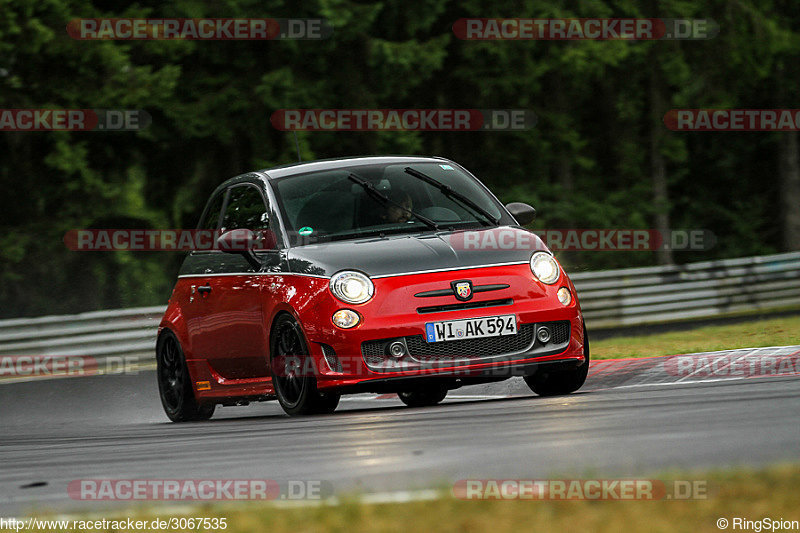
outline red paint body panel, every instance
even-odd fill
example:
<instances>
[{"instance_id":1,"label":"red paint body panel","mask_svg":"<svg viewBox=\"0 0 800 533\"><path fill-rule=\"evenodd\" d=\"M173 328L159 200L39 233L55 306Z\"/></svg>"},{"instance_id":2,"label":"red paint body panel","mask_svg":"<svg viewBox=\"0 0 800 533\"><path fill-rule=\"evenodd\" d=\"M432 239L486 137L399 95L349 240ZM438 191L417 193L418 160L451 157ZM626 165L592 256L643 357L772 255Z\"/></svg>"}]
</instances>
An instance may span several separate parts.
<instances>
[{"instance_id":1,"label":"red paint body panel","mask_svg":"<svg viewBox=\"0 0 800 533\"><path fill-rule=\"evenodd\" d=\"M329 290L327 278L295 274L213 275L180 277L160 326L176 333L184 351L197 398L216 401L272 396L274 392L269 373L269 330L277 314L285 311L294 316L303 329L314 362L319 389L344 389L378 379L444 374L528 363L583 360L583 320L574 287L563 270L558 284L546 285L535 280L527 263L372 278L376 295L364 305L347 305L337 300ZM515 313L518 325L569 319L571 326L570 342L562 353L509 361L472 363L452 367L398 372L374 372L368 369L361 355L361 342L373 340L424 334L425 323ZM513 298L513 305L420 314L416 308L458 303L454 296L414 297L417 293L448 288L451 281L470 279L474 285L507 284L509 288L474 294L472 302ZM362 322L353 329L343 330L334 326L331 319L334 312L342 308L353 309L361 315ZM333 372L326 363L320 342L331 346L339 358L348 361L342 373ZM572 303L565 307L557 300L556 291L563 286L569 287L573 297ZM211 390L197 391L197 381L210 381ZM203 296L196 290L207 283L212 289Z\"/></svg>"}]
</instances>

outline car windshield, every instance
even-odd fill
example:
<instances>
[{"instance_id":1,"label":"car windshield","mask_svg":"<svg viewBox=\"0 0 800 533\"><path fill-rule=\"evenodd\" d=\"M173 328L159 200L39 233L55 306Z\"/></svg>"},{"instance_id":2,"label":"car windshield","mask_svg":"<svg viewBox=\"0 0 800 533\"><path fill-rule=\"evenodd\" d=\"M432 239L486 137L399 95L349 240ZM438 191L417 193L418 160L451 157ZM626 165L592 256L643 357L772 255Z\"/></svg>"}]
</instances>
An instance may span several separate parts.
<instances>
[{"instance_id":1,"label":"car windshield","mask_svg":"<svg viewBox=\"0 0 800 533\"><path fill-rule=\"evenodd\" d=\"M292 242L298 244L330 240L350 239L384 234L435 231L435 226L441 229L456 229L492 225L503 216L497 201L474 179L452 164L427 162L360 165L284 177L272 181L284 222ZM450 188L468 199L474 206L437 186L435 182ZM409 173L408 167L436 181L431 182Z\"/></svg>"}]
</instances>

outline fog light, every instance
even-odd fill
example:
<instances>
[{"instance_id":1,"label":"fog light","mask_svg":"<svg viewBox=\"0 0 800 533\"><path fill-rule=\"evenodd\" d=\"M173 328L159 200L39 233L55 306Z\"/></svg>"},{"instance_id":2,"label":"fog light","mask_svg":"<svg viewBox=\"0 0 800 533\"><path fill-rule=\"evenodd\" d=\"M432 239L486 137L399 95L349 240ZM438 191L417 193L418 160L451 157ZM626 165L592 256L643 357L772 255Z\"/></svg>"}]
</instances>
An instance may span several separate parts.
<instances>
[{"instance_id":1,"label":"fog light","mask_svg":"<svg viewBox=\"0 0 800 533\"><path fill-rule=\"evenodd\" d=\"M360 316L354 311L347 309L342 309L333 314L332 321L338 328L347 329L357 326L360 322Z\"/></svg>"},{"instance_id":2,"label":"fog light","mask_svg":"<svg viewBox=\"0 0 800 533\"><path fill-rule=\"evenodd\" d=\"M549 342L551 338L551 333L548 327L542 326L537 331L537 338L543 345Z\"/></svg>"},{"instance_id":3,"label":"fog light","mask_svg":"<svg viewBox=\"0 0 800 533\"><path fill-rule=\"evenodd\" d=\"M562 304L566 306L570 304L572 299L570 291L567 287L560 287L557 292L557 296L559 300Z\"/></svg>"},{"instance_id":4,"label":"fog light","mask_svg":"<svg viewBox=\"0 0 800 533\"><path fill-rule=\"evenodd\" d=\"M399 341L394 341L389 346L389 352L391 356L399 359L405 355L406 355L406 347L403 343Z\"/></svg>"}]
</instances>

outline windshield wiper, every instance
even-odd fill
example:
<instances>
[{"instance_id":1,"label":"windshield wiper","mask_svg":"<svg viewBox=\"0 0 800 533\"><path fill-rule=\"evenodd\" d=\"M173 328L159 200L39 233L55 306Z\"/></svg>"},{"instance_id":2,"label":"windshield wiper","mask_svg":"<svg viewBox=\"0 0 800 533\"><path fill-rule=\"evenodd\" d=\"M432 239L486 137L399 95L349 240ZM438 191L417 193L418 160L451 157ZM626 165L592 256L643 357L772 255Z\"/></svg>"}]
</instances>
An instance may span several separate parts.
<instances>
[{"instance_id":1,"label":"windshield wiper","mask_svg":"<svg viewBox=\"0 0 800 533\"><path fill-rule=\"evenodd\" d=\"M439 189L444 195L457 200L471 208L475 211L480 214L493 224L498 226L499 220L469 198L447 185L425 174L410 167L405 167L404 172L428 183Z\"/></svg>"},{"instance_id":2,"label":"windshield wiper","mask_svg":"<svg viewBox=\"0 0 800 533\"><path fill-rule=\"evenodd\" d=\"M406 234L410 228L398 227L393 227L393 228L369 230L369 231L344 233L331 235L328 239L330 241L334 241L358 239L363 239L377 237L383 238L387 235ZM416 226L413 229L417 232L428 231Z\"/></svg>"},{"instance_id":3,"label":"windshield wiper","mask_svg":"<svg viewBox=\"0 0 800 533\"><path fill-rule=\"evenodd\" d=\"M421 221L422 223L435 230L439 230L440 229L438 224L432 220L412 210L405 207L401 204L392 200L384 194L377 190L373 184L354 174L355 173L350 173L347 178L356 183L364 188L367 194L384 204L390 204L402 210Z\"/></svg>"}]
</instances>

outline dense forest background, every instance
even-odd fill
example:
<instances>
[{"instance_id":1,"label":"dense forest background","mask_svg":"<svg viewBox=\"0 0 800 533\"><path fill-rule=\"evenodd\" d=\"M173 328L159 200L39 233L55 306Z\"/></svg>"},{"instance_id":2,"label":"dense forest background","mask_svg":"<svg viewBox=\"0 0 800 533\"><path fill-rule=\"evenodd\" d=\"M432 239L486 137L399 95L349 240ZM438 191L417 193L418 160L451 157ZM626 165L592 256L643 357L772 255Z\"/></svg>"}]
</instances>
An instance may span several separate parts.
<instances>
[{"instance_id":1,"label":"dense forest background","mask_svg":"<svg viewBox=\"0 0 800 533\"><path fill-rule=\"evenodd\" d=\"M503 201L531 202L540 213L532 228L607 228L708 229L717 235L716 247L703 252L572 252L563 258L574 271L753 255L800 249L800 171L797 133L689 133L668 131L661 118L671 108L800 108L800 3L795 0L557 0L517 1L387 0L373 3L342 0L295 2L251 0L148 2L68 0L0 0L0 108L144 108L153 118L152 126L138 133L60 132L0 133L0 316L13 317L166 303L182 256L179 252L72 252L63 243L64 232L76 228L193 228L210 191L223 180L241 172L296 161L295 138L270 126L270 113L281 108L515 108L534 110L539 122L530 131L451 133L417 132L298 133L303 159L369 154L438 154L459 161L491 187ZM115 17L324 17L335 27L332 39L313 41L81 41L70 39L65 28L70 18ZM451 24L460 17L648 17L713 18L720 26L719 36L705 41L465 41L455 38Z\"/></svg>"}]
</instances>

